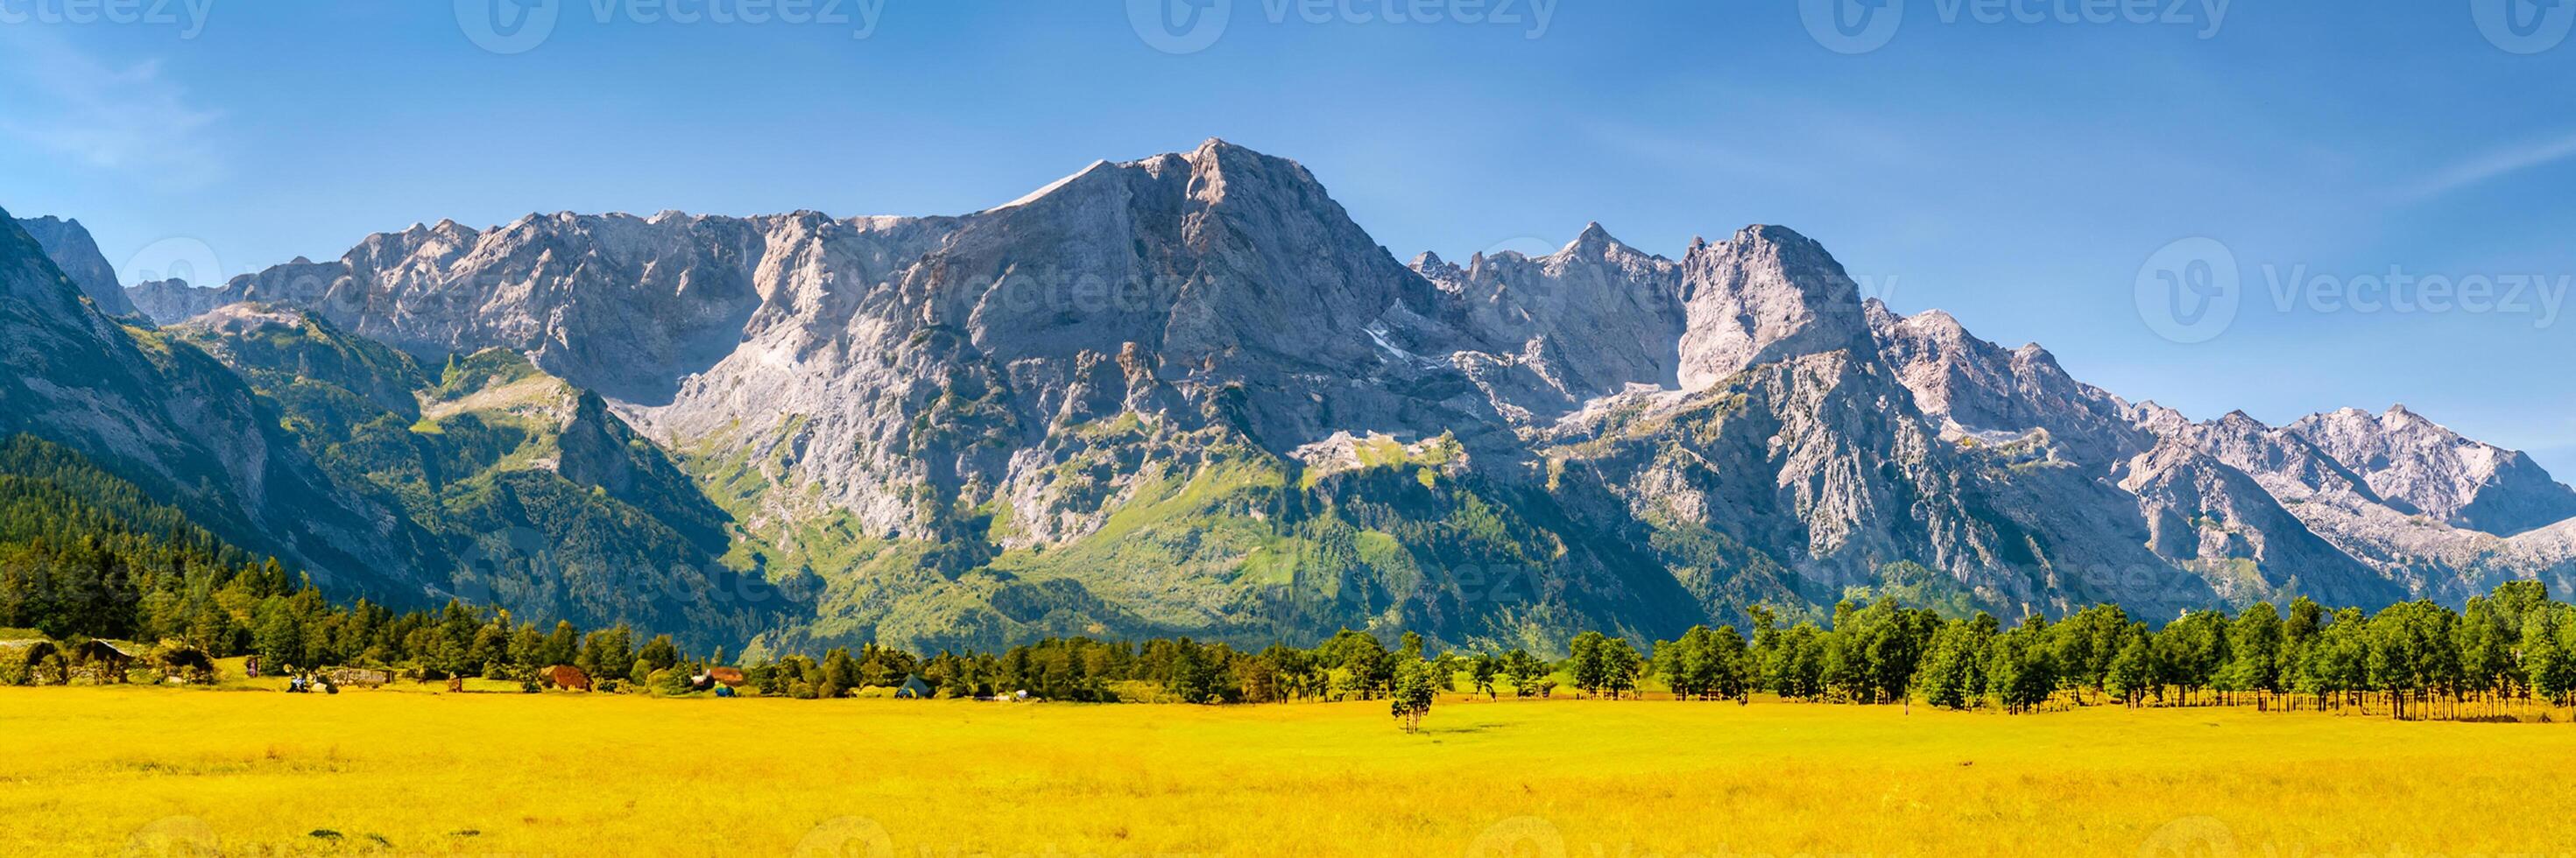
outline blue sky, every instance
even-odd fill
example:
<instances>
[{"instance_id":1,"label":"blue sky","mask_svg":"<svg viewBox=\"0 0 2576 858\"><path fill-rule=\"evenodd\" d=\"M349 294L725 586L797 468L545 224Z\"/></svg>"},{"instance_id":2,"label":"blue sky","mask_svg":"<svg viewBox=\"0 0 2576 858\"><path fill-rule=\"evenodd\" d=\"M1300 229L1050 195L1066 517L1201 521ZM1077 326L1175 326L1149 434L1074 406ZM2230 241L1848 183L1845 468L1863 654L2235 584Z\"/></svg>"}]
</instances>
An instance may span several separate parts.
<instances>
[{"instance_id":1,"label":"blue sky","mask_svg":"<svg viewBox=\"0 0 2576 858\"><path fill-rule=\"evenodd\" d=\"M1305 162L1395 254L1547 248L1597 219L1625 241L1663 254L1754 221L1789 225L1818 239L1900 311L1946 308L1987 339L2047 344L2079 378L2207 418L2238 407L2272 423L2330 407L2406 405L2478 437L2530 450L2563 475L2576 476L2576 306L2552 315L2546 295L2576 275L2576 47L2560 17L2536 18L2539 36L2485 35L2477 15L2533 11L2526 1L2146 4L2178 21L2084 21L2085 0L2013 0L2000 22L1980 21L1975 2L1888 0L1903 15L1877 46L1811 36L1799 2L1487 2L1518 21L1458 22L1453 2L1207 0L1228 11L1223 27L1167 39L1118 0L977 3L924 0L678 0L700 20L676 24L650 0L567 0L529 50L495 54L466 33L486 3L175 0L147 20L71 20L77 0L5 0L0 21L0 203L17 213L78 216L128 269L200 242L227 275L303 256L336 257L365 234L448 217L480 227L539 210L956 214L1009 200L1098 158L1133 158L1221 137ZM2214 239L2239 271L2233 322L2169 339L2141 311L2138 279L2163 247L2193 236ZM2476 312L2451 301L2370 312L2335 302L2333 288L2392 273L2450 283L2536 276L2547 288L2500 286ZM746 4L814 10L822 21L713 22Z\"/></svg>"}]
</instances>

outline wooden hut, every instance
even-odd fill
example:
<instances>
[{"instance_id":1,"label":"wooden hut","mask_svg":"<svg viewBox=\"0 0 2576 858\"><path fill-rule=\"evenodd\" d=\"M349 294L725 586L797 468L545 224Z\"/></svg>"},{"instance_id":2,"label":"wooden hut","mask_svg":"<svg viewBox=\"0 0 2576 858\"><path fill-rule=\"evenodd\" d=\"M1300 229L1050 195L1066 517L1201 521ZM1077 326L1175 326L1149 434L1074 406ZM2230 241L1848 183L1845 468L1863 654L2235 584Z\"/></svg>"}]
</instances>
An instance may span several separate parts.
<instances>
[{"instance_id":1,"label":"wooden hut","mask_svg":"<svg viewBox=\"0 0 2576 858\"><path fill-rule=\"evenodd\" d=\"M66 678L64 661L59 648L53 641L40 638L0 641L0 681L40 685L62 684Z\"/></svg>"},{"instance_id":2,"label":"wooden hut","mask_svg":"<svg viewBox=\"0 0 2576 858\"><path fill-rule=\"evenodd\" d=\"M152 663L156 674L164 683L191 684L212 684L216 678L216 668L212 657L203 650L179 641L164 642L155 655Z\"/></svg>"},{"instance_id":3,"label":"wooden hut","mask_svg":"<svg viewBox=\"0 0 2576 858\"><path fill-rule=\"evenodd\" d=\"M72 673L97 684L115 684L128 682L127 672L136 660L138 647L128 643L93 638L71 649Z\"/></svg>"},{"instance_id":4,"label":"wooden hut","mask_svg":"<svg viewBox=\"0 0 2576 858\"><path fill-rule=\"evenodd\" d=\"M575 667L568 665L555 665L540 671L540 677L546 684L567 690L588 691L592 690L592 682L586 673Z\"/></svg>"}]
</instances>

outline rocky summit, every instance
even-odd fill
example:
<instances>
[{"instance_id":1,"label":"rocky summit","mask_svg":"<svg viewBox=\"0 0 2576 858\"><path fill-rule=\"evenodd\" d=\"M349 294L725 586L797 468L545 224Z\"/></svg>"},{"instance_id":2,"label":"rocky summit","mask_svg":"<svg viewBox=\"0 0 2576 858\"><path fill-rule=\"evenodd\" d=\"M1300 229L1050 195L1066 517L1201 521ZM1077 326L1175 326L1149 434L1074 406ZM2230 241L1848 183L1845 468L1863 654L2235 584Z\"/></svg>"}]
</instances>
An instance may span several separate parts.
<instances>
[{"instance_id":1,"label":"rocky summit","mask_svg":"<svg viewBox=\"0 0 2576 858\"><path fill-rule=\"evenodd\" d=\"M424 598L462 594L536 614L681 625L700 639L795 649L872 639L932 648L1068 635L1183 634L1255 645L1352 629L1417 631L1446 644L1557 646L1583 628L1665 638L1698 621L1741 622L1752 607L1822 617L1838 600L1892 597L1953 612L2056 613L2107 600L2149 616L2298 595L2369 607L2420 597L2456 602L2506 579L2576 584L2576 495L2520 454L2471 441L2408 411L2331 413L2272 428L2238 413L2204 423L2076 381L2040 346L1999 347L1937 310L1906 317L1869 300L1822 245L1783 226L1753 225L1669 259L1625 245L1595 223L1553 254L1396 259L1295 162L1212 140L1192 151L1090 166L1015 201L967 215L932 217L534 215L482 230L447 221L369 237L336 261L301 260L210 287L158 282L126 290L152 323L113 324L77 242L12 244L10 343L27 329L101 355L113 379L14 351L10 394L66 415L14 424L149 473L192 443L225 442L224 461L264 460L330 514L309 522L258 517L276 494L241 478L199 481L217 508L303 562ZM231 397L206 435L160 431L148 386L176 382ZM363 522L397 538L340 551ZM145 352L210 375L146 371Z\"/></svg>"}]
</instances>

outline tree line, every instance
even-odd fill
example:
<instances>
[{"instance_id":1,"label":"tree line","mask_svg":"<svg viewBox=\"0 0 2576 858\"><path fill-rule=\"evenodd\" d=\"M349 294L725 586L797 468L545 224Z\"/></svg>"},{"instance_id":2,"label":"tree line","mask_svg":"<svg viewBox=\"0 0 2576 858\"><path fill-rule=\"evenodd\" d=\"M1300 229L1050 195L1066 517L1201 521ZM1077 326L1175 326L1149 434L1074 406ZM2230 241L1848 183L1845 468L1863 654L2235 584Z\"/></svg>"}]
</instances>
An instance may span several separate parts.
<instances>
[{"instance_id":1,"label":"tree line","mask_svg":"<svg viewBox=\"0 0 2576 858\"><path fill-rule=\"evenodd\" d=\"M1755 608L1750 639L1731 627L1700 628L1655 646L1652 664L1678 698L1745 700L1756 689L1799 700L1878 704L1922 702L1955 710L1991 706L2011 713L2100 702L2131 706L2245 704L2271 709L2353 710L2405 717L2508 717L2516 707L2576 705L2576 609L2552 599L2537 581L2515 581L2468 600L2461 611L2430 601L2403 602L2370 614L2352 607L2332 611L2302 596L2283 610L2266 601L2237 612L2190 611L2157 629L2112 604L2093 606L2056 621L2034 614L2008 630L1989 614L1952 618L1886 601L1837 604L1830 628L1810 622L1782 630L1767 610Z\"/></svg>"}]
</instances>

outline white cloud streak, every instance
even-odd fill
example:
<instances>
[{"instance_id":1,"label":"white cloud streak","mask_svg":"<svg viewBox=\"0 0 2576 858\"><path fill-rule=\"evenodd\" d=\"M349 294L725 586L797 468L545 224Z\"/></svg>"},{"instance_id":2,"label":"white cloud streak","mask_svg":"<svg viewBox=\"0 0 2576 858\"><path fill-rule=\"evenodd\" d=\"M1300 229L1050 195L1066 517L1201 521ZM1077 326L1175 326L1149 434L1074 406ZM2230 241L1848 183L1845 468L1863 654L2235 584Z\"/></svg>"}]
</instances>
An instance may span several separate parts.
<instances>
[{"instance_id":1,"label":"white cloud streak","mask_svg":"<svg viewBox=\"0 0 2576 858\"><path fill-rule=\"evenodd\" d=\"M2486 152L2436 171L2407 193L2408 200L2419 201L2447 194L2528 170L2549 165L2576 156L2576 132L2552 139Z\"/></svg>"},{"instance_id":2,"label":"white cloud streak","mask_svg":"<svg viewBox=\"0 0 2576 858\"><path fill-rule=\"evenodd\" d=\"M157 60L118 67L66 43L51 34L0 30L0 104L0 131L35 148L92 168L119 173L133 180L185 189L200 187L219 178L223 168L208 142L208 133L222 115L193 105L180 85L165 76Z\"/></svg>"}]
</instances>

